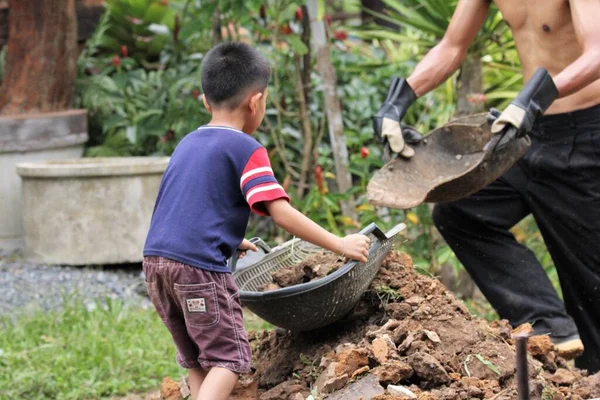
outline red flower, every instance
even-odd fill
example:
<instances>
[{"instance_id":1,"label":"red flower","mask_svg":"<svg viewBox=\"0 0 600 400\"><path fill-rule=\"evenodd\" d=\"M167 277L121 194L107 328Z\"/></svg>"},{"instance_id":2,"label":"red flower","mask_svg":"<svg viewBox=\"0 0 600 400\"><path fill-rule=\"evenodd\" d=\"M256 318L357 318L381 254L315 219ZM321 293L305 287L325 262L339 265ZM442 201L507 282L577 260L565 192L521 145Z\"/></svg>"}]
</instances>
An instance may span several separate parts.
<instances>
[{"instance_id":1,"label":"red flower","mask_svg":"<svg viewBox=\"0 0 600 400\"><path fill-rule=\"evenodd\" d=\"M266 19L266 6L264 4L260 6L260 8L259 15L262 20Z\"/></svg>"},{"instance_id":2,"label":"red flower","mask_svg":"<svg viewBox=\"0 0 600 400\"><path fill-rule=\"evenodd\" d=\"M325 193L325 189L323 175L322 168L320 165L316 165L314 173L315 173L315 180L317 184L320 195Z\"/></svg>"},{"instance_id":3,"label":"red flower","mask_svg":"<svg viewBox=\"0 0 600 400\"><path fill-rule=\"evenodd\" d=\"M342 30L338 30L334 32L334 36L336 40L342 41L346 40L348 37L348 35L346 31Z\"/></svg>"},{"instance_id":4,"label":"red flower","mask_svg":"<svg viewBox=\"0 0 600 400\"><path fill-rule=\"evenodd\" d=\"M197 99L199 97L200 93L201 92L197 89L194 89L192 93L193 97Z\"/></svg>"},{"instance_id":5,"label":"red flower","mask_svg":"<svg viewBox=\"0 0 600 400\"><path fill-rule=\"evenodd\" d=\"M173 130L169 130L161 137L160 141L163 143L166 143L171 141L175 139L175 133Z\"/></svg>"},{"instance_id":6,"label":"red flower","mask_svg":"<svg viewBox=\"0 0 600 400\"><path fill-rule=\"evenodd\" d=\"M169 5L169 1L167 0L161 0L160 3L163 6L167 6Z\"/></svg>"},{"instance_id":7,"label":"red flower","mask_svg":"<svg viewBox=\"0 0 600 400\"><path fill-rule=\"evenodd\" d=\"M303 12L302 7L298 7L295 12L295 18L297 21L301 21L303 18Z\"/></svg>"},{"instance_id":8,"label":"red flower","mask_svg":"<svg viewBox=\"0 0 600 400\"><path fill-rule=\"evenodd\" d=\"M361 158L365 159L369 157L370 152L368 148L363 146L361 149L360 154Z\"/></svg>"},{"instance_id":9,"label":"red flower","mask_svg":"<svg viewBox=\"0 0 600 400\"><path fill-rule=\"evenodd\" d=\"M467 95L467 101L470 103L478 104L479 103L484 103L487 99L486 95L482 93L472 93Z\"/></svg>"},{"instance_id":10,"label":"red flower","mask_svg":"<svg viewBox=\"0 0 600 400\"><path fill-rule=\"evenodd\" d=\"M126 45L122 45L120 50L121 56L121 57L126 58L128 57L128 49Z\"/></svg>"},{"instance_id":11,"label":"red flower","mask_svg":"<svg viewBox=\"0 0 600 400\"><path fill-rule=\"evenodd\" d=\"M331 15L328 14L324 16L325 21L328 26L330 26L332 21L332 19Z\"/></svg>"},{"instance_id":12,"label":"red flower","mask_svg":"<svg viewBox=\"0 0 600 400\"><path fill-rule=\"evenodd\" d=\"M114 55L112 61L114 67L119 67L121 63L120 59L118 55Z\"/></svg>"},{"instance_id":13,"label":"red flower","mask_svg":"<svg viewBox=\"0 0 600 400\"><path fill-rule=\"evenodd\" d=\"M140 25L144 22L142 20L134 17L127 17L128 20L135 25Z\"/></svg>"},{"instance_id":14,"label":"red flower","mask_svg":"<svg viewBox=\"0 0 600 400\"><path fill-rule=\"evenodd\" d=\"M290 23L286 23L286 24L280 26L280 32L285 35L288 35L292 34L292 30L289 24Z\"/></svg>"}]
</instances>

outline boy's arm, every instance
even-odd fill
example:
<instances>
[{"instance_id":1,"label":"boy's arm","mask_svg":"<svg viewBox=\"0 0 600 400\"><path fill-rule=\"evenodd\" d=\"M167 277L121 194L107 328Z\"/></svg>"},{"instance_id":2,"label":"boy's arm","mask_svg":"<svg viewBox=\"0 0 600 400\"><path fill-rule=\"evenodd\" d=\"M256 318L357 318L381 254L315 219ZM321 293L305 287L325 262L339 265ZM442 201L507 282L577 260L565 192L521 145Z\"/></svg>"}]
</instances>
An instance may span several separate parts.
<instances>
[{"instance_id":1,"label":"boy's arm","mask_svg":"<svg viewBox=\"0 0 600 400\"><path fill-rule=\"evenodd\" d=\"M290 233L304 240L331 251L339 254L343 254L348 257L363 262L367 262L369 244L369 240L366 236L360 235L351 235L341 238L327 231L291 206L286 200L280 199L269 201L263 203L276 224Z\"/></svg>"},{"instance_id":2,"label":"boy's arm","mask_svg":"<svg viewBox=\"0 0 600 400\"><path fill-rule=\"evenodd\" d=\"M250 157L240 177L240 189L252 212L264 216L271 216L278 225L290 233L318 246L361 262L367 262L369 244L369 237L357 234L347 236L342 239L328 232L292 207L289 203L290 198L274 177L266 149L260 147Z\"/></svg>"}]
</instances>

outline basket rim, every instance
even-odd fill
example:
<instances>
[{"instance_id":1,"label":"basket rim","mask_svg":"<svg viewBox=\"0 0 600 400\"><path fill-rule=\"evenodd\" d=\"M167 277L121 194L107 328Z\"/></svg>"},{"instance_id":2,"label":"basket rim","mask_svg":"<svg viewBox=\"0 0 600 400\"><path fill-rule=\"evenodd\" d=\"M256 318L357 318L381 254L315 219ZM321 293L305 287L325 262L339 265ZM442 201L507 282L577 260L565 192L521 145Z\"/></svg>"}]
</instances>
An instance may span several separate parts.
<instances>
[{"instance_id":1,"label":"basket rim","mask_svg":"<svg viewBox=\"0 0 600 400\"><path fill-rule=\"evenodd\" d=\"M351 260L333 273L315 281L308 282L265 292L239 290L240 299L245 302L258 302L268 300L280 299L305 293L309 291L317 289L328 284L340 276L349 272L360 264L366 267L366 263L360 263L355 260ZM398 233L406 228L406 224L399 224L388 232L384 234L387 238L384 240L377 239L371 246L369 250L369 256L386 243L396 236ZM256 267L263 262L266 258L253 265L247 267L240 271L239 275ZM378 229L376 224L372 223L365 230L374 228ZM281 246L281 251L287 249L289 241ZM272 255L279 252L273 252L268 255ZM297 241L301 239L293 239Z\"/></svg>"}]
</instances>

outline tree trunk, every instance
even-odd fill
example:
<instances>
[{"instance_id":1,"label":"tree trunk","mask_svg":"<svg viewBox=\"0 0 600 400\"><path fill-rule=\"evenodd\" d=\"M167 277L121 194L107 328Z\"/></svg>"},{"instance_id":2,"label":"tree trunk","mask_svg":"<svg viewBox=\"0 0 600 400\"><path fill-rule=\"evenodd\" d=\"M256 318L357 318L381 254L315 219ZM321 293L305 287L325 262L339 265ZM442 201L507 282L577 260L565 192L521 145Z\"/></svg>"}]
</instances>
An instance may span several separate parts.
<instances>
[{"instance_id":1,"label":"tree trunk","mask_svg":"<svg viewBox=\"0 0 600 400\"><path fill-rule=\"evenodd\" d=\"M212 22L213 42L213 46L220 44L223 40L222 30L221 17L221 13L218 7L216 7L214 12L212 16Z\"/></svg>"},{"instance_id":2,"label":"tree trunk","mask_svg":"<svg viewBox=\"0 0 600 400\"><path fill-rule=\"evenodd\" d=\"M347 193L351 188L352 184L348 164L349 164L348 151L345 140L342 116L339 99L337 95L337 84L335 70L331 61L329 46L325 32L325 26L323 21L317 19L318 9L318 0L307 0L307 6L308 14L310 21L312 36L312 44L313 52L316 56L317 68L322 78L328 127L331 145L334 157L334 161L336 170L336 181L340 193ZM354 207L354 198L350 197L349 199L341 202L341 206L343 214L355 220L356 214Z\"/></svg>"},{"instance_id":3,"label":"tree trunk","mask_svg":"<svg viewBox=\"0 0 600 400\"><path fill-rule=\"evenodd\" d=\"M4 79L0 88L0 114L7 115L66 110L71 106L77 61L77 21L75 7L75 0L10 0L9 32L8 47Z\"/></svg>"},{"instance_id":4,"label":"tree trunk","mask_svg":"<svg viewBox=\"0 0 600 400\"><path fill-rule=\"evenodd\" d=\"M484 102L477 96L483 94L483 80L481 60L481 55L476 53L469 53L462 65L457 82L458 97L457 102L456 117L483 112L484 108Z\"/></svg>"}]
</instances>

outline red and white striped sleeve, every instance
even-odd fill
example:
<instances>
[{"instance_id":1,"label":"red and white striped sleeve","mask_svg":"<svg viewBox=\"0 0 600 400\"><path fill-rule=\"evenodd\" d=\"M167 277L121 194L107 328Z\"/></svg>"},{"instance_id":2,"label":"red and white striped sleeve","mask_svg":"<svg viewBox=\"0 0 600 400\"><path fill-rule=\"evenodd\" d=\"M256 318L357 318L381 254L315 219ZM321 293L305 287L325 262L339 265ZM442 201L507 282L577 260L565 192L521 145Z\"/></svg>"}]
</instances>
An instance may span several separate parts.
<instances>
[{"instance_id":1,"label":"red and white striped sleeve","mask_svg":"<svg viewBox=\"0 0 600 400\"><path fill-rule=\"evenodd\" d=\"M264 147L259 147L251 156L243 170L240 180L240 188L253 213L263 216L268 216L268 212L263 203L267 201L271 201L279 199L291 200L283 188L277 181L273 173L267 152Z\"/></svg>"}]
</instances>

